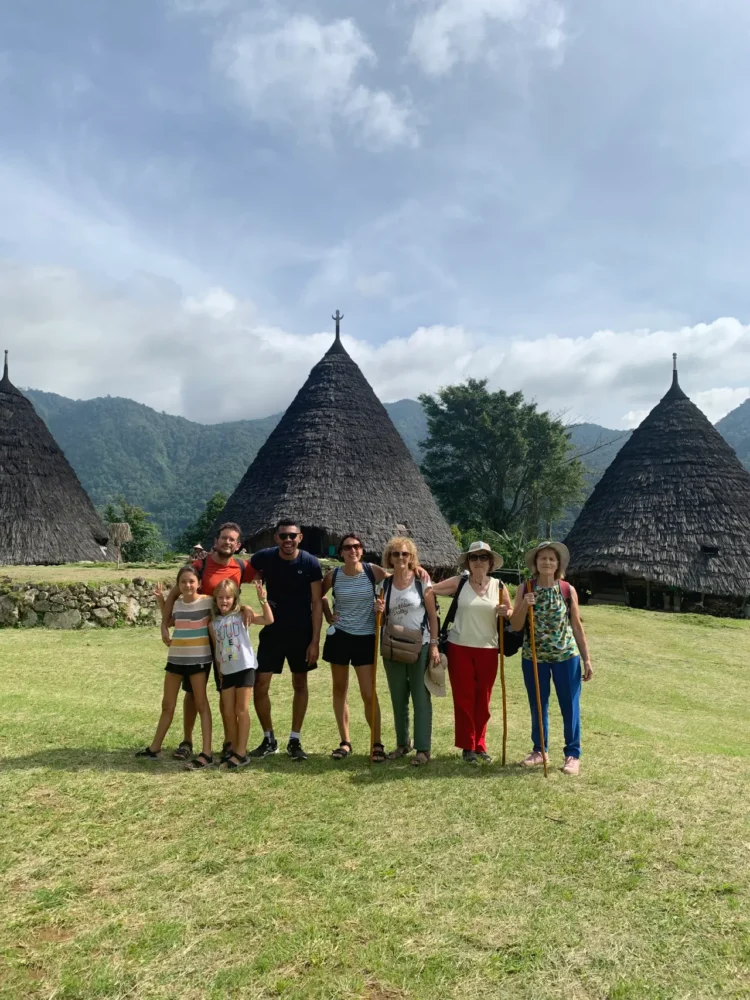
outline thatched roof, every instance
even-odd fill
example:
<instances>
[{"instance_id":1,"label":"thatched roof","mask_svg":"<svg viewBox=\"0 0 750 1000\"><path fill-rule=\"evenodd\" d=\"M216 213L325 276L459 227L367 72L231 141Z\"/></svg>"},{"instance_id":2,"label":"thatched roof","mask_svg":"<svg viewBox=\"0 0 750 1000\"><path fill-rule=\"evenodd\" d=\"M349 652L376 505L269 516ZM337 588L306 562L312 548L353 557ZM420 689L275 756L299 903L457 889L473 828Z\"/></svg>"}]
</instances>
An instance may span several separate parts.
<instances>
[{"instance_id":1,"label":"thatched roof","mask_svg":"<svg viewBox=\"0 0 750 1000\"><path fill-rule=\"evenodd\" d=\"M271 543L271 529L283 515L298 519L311 542L316 528L319 533L319 552L336 543L347 530L360 533L368 553L379 554L390 537L402 533L415 540L422 564L437 570L455 567L459 554L453 536L417 466L383 406L358 367L345 350L337 333L334 343L319 362L256 457L211 530L224 521L236 521L242 527L245 544L250 550Z\"/></svg>"},{"instance_id":2,"label":"thatched roof","mask_svg":"<svg viewBox=\"0 0 750 1000\"><path fill-rule=\"evenodd\" d=\"M7 351L3 377L0 381L0 564L55 564L79 561L100 561L106 558L107 531L97 514L92 503L58 445L30 402L8 379Z\"/></svg>"},{"instance_id":3,"label":"thatched roof","mask_svg":"<svg viewBox=\"0 0 750 1000\"><path fill-rule=\"evenodd\" d=\"M589 498L565 541L571 551L570 575L600 571L618 576L634 577L696 593L743 596L750 593L750 475L717 430L679 387L675 362L672 387L622 447Z\"/></svg>"}]
</instances>

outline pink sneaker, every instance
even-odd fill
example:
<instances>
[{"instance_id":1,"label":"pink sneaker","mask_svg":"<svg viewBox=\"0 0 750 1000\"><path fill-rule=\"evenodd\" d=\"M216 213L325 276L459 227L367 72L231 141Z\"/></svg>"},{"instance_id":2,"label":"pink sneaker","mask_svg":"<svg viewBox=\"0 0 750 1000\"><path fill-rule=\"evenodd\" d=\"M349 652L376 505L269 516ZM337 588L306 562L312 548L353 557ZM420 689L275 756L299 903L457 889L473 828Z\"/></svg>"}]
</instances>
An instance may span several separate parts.
<instances>
[{"instance_id":1,"label":"pink sneaker","mask_svg":"<svg viewBox=\"0 0 750 1000\"><path fill-rule=\"evenodd\" d=\"M521 766L527 767L540 766L544 764L544 756L541 751L534 751L520 762Z\"/></svg>"},{"instance_id":2,"label":"pink sneaker","mask_svg":"<svg viewBox=\"0 0 750 1000\"><path fill-rule=\"evenodd\" d=\"M564 765L562 769L562 773L569 775L578 775L580 771L580 761L577 757L567 756L565 758Z\"/></svg>"}]
</instances>

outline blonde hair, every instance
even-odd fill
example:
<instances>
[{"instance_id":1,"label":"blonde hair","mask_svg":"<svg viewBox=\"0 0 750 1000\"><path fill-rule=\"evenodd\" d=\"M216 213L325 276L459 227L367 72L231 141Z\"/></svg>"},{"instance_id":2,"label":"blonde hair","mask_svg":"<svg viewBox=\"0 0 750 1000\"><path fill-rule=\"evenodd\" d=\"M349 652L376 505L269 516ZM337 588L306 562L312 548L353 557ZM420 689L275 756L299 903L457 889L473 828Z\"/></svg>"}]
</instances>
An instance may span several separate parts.
<instances>
[{"instance_id":1,"label":"blonde hair","mask_svg":"<svg viewBox=\"0 0 750 1000\"><path fill-rule=\"evenodd\" d=\"M217 617L232 613L238 610L240 605L239 591L237 586L233 580L229 579L223 579L214 589L212 599L212 617ZM219 594L225 592L229 593L233 598L233 604L231 608L228 612L219 611L217 599Z\"/></svg>"},{"instance_id":2,"label":"blonde hair","mask_svg":"<svg viewBox=\"0 0 750 1000\"><path fill-rule=\"evenodd\" d=\"M411 539L403 536L393 537L386 545L382 557L382 567L387 570L393 568L391 562L391 553L396 550L401 551L409 551L409 556L408 569L414 571L420 568L419 560L416 545Z\"/></svg>"},{"instance_id":3,"label":"blonde hair","mask_svg":"<svg viewBox=\"0 0 750 1000\"><path fill-rule=\"evenodd\" d=\"M553 576L556 581L564 578L564 572L562 569L562 563L559 552L550 544L539 549L534 556L534 564L535 572L539 573L537 560L540 554L545 551L553 551L557 560L557 566Z\"/></svg>"}]
</instances>

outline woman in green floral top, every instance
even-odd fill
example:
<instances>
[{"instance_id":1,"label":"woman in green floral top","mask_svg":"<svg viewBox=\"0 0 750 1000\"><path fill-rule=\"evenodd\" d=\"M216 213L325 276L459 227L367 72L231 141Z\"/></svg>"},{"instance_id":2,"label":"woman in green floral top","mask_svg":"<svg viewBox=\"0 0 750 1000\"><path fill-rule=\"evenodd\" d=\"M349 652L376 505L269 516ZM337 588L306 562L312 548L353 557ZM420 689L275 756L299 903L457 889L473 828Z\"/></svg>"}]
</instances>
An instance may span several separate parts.
<instances>
[{"instance_id":1,"label":"woman in green floral top","mask_svg":"<svg viewBox=\"0 0 750 1000\"><path fill-rule=\"evenodd\" d=\"M534 607L535 640L544 732L544 752L539 728L532 658L528 630L526 628L522 656L522 668L531 711L533 751L521 762L525 766L541 765L548 748L548 705L552 680L563 718L565 744L563 773L578 774L580 769L580 703L581 683L591 679L594 673L580 616L576 590L562 579L569 560L568 550L563 544L549 541L540 544L526 554L526 563L534 578L524 586L519 586L511 619L511 627L518 631L524 629L530 605Z\"/></svg>"}]
</instances>

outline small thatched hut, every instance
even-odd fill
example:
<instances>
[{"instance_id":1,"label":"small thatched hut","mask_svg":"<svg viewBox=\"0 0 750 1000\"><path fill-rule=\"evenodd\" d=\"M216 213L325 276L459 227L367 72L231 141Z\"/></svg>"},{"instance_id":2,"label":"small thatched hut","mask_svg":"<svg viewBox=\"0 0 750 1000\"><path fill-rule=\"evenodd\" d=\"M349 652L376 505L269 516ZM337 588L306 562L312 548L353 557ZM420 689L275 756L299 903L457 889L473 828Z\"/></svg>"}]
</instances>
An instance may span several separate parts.
<instances>
[{"instance_id":1,"label":"small thatched hut","mask_svg":"<svg viewBox=\"0 0 750 1000\"><path fill-rule=\"evenodd\" d=\"M337 322L336 337L330 349L312 370L309 377L254 460L211 530L224 521L236 521L243 529L244 544L251 551L272 543L273 527L282 516L298 518L305 537L302 546L316 555L328 555L346 531L353 530L360 534L369 556L377 559L389 538L400 533L414 539L423 564L435 571L455 567L459 552L450 530L420 472L385 409L340 340L338 318Z\"/></svg>"},{"instance_id":2,"label":"small thatched hut","mask_svg":"<svg viewBox=\"0 0 750 1000\"><path fill-rule=\"evenodd\" d=\"M0 382L0 564L55 564L80 561L100 561L108 558L107 548L108 534L92 503L58 445L30 402L9 380L6 350L3 378Z\"/></svg>"},{"instance_id":3,"label":"small thatched hut","mask_svg":"<svg viewBox=\"0 0 750 1000\"><path fill-rule=\"evenodd\" d=\"M743 599L750 594L750 475L726 441L679 387L675 354L672 386L623 446L588 499L566 540L571 553L569 575L573 581L588 589L594 599L628 602L636 606L679 608L684 599L700 605L707 596Z\"/></svg>"}]
</instances>

